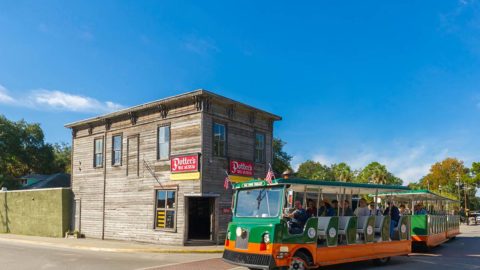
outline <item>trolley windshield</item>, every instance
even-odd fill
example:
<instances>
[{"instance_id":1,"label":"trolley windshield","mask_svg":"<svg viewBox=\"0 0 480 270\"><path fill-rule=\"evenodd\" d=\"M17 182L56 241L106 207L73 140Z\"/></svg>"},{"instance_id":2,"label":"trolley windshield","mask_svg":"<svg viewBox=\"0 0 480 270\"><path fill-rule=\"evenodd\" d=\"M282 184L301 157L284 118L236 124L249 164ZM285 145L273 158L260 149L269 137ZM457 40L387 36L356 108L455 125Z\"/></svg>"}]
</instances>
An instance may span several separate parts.
<instances>
[{"instance_id":1,"label":"trolley windshield","mask_svg":"<svg viewBox=\"0 0 480 270\"><path fill-rule=\"evenodd\" d=\"M252 189L247 189L239 190L237 194L236 209L236 217L250 217L265 218L278 217L280 212L282 196L283 192L283 187L264 187L260 188Z\"/></svg>"}]
</instances>

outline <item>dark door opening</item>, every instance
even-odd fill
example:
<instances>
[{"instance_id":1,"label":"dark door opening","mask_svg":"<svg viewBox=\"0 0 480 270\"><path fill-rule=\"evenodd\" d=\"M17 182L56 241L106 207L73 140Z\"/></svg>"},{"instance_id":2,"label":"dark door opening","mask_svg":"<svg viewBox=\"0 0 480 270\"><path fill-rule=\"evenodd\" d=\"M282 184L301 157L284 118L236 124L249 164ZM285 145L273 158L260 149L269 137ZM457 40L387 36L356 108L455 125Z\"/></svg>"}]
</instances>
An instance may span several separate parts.
<instances>
[{"instance_id":1,"label":"dark door opening","mask_svg":"<svg viewBox=\"0 0 480 270\"><path fill-rule=\"evenodd\" d=\"M213 198L197 197L190 197L188 201L188 240L212 240L212 222L213 202Z\"/></svg>"}]
</instances>

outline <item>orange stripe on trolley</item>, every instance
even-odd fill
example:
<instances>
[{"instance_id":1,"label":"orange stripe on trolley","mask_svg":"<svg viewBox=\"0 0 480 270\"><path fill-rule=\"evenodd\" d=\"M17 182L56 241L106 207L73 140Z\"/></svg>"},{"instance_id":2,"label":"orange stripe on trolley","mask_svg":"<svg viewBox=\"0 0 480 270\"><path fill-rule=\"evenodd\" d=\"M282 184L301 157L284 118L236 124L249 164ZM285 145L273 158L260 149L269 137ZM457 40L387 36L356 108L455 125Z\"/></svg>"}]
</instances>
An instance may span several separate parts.
<instances>
[{"instance_id":1,"label":"orange stripe on trolley","mask_svg":"<svg viewBox=\"0 0 480 270\"><path fill-rule=\"evenodd\" d=\"M317 243L305 244L279 244L281 243L268 244L266 250L262 250L262 244L256 243L248 243L248 249L239 249L235 248L235 240L229 240L225 242L225 249L233 251L254 254L273 255L277 267L288 266L293 255L301 248L306 249L313 255L315 265L319 266L373 259L401 255L405 255L411 252L411 240L407 240L386 242L348 245L344 245L335 247L317 247ZM280 251L280 247L288 247L288 255L281 259L277 258L276 256Z\"/></svg>"}]
</instances>

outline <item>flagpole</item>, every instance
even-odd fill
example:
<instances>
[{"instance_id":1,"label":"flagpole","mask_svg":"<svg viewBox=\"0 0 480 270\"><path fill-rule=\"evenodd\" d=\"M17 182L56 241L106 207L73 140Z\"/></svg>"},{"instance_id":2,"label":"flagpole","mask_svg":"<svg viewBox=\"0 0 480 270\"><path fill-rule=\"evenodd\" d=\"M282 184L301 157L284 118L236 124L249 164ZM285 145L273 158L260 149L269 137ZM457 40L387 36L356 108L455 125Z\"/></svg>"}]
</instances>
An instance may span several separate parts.
<instances>
[{"instance_id":1,"label":"flagpole","mask_svg":"<svg viewBox=\"0 0 480 270\"><path fill-rule=\"evenodd\" d=\"M225 180L224 181L224 187L227 191L228 189L232 184L228 174L227 170L225 170L226 176Z\"/></svg>"},{"instance_id":2,"label":"flagpole","mask_svg":"<svg viewBox=\"0 0 480 270\"><path fill-rule=\"evenodd\" d=\"M266 176L265 178L265 182L266 180L268 184L270 184L273 182L271 181L275 179L275 176L270 162L269 164L268 171Z\"/></svg>"},{"instance_id":3,"label":"flagpole","mask_svg":"<svg viewBox=\"0 0 480 270\"><path fill-rule=\"evenodd\" d=\"M269 164L269 169L271 170L274 180L276 178L275 174L273 170L273 168L270 162Z\"/></svg>"}]
</instances>

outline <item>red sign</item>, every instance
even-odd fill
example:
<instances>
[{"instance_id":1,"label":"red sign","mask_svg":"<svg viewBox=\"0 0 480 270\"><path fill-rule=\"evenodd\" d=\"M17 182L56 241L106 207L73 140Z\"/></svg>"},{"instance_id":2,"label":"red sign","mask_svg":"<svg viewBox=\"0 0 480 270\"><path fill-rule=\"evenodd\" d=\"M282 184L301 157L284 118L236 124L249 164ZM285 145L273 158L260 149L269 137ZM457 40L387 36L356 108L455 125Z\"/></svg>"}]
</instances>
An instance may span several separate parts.
<instances>
[{"instance_id":1,"label":"red sign","mask_svg":"<svg viewBox=\"0 0 480 270\"><path fill-rule=\"evenodd\" d=\"M235 160L231 160L230 163L230 168L229 172L230 174L246 176L253 176L254 172L254 164L251 162L239 161Z\"/></svg>"},{"instance_id":2,"label":"red sign","mask_svg":"<svg viewBox=\"0 0 480 270\"><path fill-rule=\"evenodd\" d=\"M189 156L185 156L173 157L171 160L171 172L193 172L198 171L199 167L198 165L199 161L198 155L187 155Z\"/></svg>"}]
</instances>

